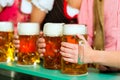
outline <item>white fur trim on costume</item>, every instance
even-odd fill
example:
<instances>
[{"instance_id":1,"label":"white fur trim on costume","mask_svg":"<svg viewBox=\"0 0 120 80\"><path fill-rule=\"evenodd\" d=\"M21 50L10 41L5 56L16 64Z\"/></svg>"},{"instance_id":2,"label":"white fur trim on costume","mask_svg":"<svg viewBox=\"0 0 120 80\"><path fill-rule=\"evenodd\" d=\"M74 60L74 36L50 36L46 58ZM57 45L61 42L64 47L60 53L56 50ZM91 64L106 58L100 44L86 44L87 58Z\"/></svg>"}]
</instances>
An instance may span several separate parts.
<instances>
[{"instance_id":1,"label":"white fur trim on costume","mask_svg":"<svg viewBox=\"0 0 120 80\"><path fill-rule=\"evenodd\" d=\"M4 7L8 6L12 6L14 2L14 0L0 0L0 6Z\"/></svg>"},{"instance_id":2,"label":"white fur trim on costume","mask_svg":"<svg viewBox=\"0 0 120 80\"><path fill-rule=\"evenodd\" d=\"M30 2L26 0L22 0L21 4L21 8L20 8L22 12L26 14L30 14L32 11L32 6L31 2Z\"/></svg>"},{"instance_id":3,"label":"white fur trim on costume","mask_svg":"<svg viewBox=\"0 0 120 80\"><path fill-rule=\"evenodd\" d=\"M7 5L8 6L12 6L15 0L5 0L8 2Z\"/></svg>"},{"instance_id":4,"label":"white fur trim on costume","mask_svg":"<svg viewBox=\"0 0 120 80\"><path fill-rule=\"evenodd\" d=\"M67 13L70 17L74 17L76 15L80 12L78 9L74 8L70 7L72 6L67 5Z\"/></svg>"},{"instance_id":5,"label":"white fur trim on costume","mask_svg":"<svg viewBox=\"0 0 120 80\"><path fill-rule=\"evenodd\" d=\"M47 12L52 10L54 2L54 0L32 0L32 3L37 7L43 11Z\"/></svg>"}]
</instances>

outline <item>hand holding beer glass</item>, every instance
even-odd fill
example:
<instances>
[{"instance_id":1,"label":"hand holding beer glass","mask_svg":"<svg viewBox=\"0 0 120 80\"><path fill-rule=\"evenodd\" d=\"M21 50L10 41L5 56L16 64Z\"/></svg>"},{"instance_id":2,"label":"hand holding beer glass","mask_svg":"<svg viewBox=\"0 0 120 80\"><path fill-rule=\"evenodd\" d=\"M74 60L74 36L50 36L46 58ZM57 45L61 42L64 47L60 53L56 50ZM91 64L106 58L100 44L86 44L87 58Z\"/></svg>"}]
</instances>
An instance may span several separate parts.
<instances>
[{"instance_id":1,"label":"hand holding beer glass","mask_svg":"<svg viewBox=\"0 0 120 80\"><path fill-rule=\"evenodd\" d=\"M0 22L0 62L10 62L14 61L14 49L12 41L13 40L13 36L14 32L13 25L11 22Z\"/></svg>"},{"instance_id":2,"label":"hand holding beer glass","mask_svg":"<svg viewBox=\"0 0 120 80\"><path fill-rule=\"evenodd\" d=\"M18 26L18 32L20 43L19 52L17 54L17 59L18 57L17 63L20 65L34 65L40 62L40 55L37 51L37 47L36 42L39 36L40 28L39 23L19 23Z\"/></svg>"},{"instance_id":3,"label":"hand holding beer glass","mask_svg":"<svg viewBox=\"0 0 120 80\"><path fill-rule=\"evenodd\" d=\"M62 40L63 42L72 43L70 44L74 46L74 48L71 47L69 43L69 45L65 44L67 45L62 45L61 50L62 57L65 58L63 59L62 58L62 65L61 72L66 74L75 75L80 75L88 73L87 72L87 64L81 64L73 63L63 60L66 59L69 59L70 60L71 55L73 58L72 52L76 53L75 54L78 54L78 46L79 38L78 40L77 34L81 34L82 35L86 38L87 38L86 31L87 33L86 28L86 26L85 25L75 24L66 24L65 26L64 24L63 31L63 36ZM77 51L76 52L73 50L76 49ZM78 59L78 55L77 55L77 57Z\"/></svg>"},{"instance_id":4,"label":"hand holding beer glass","mask_svg":"<svg viewBox=\"0 0 120 80\"><path fill-rule=\"evenodd\" d=\"M45 68L52 69L61 69L61 57L60 50L62 38L63 24L64 23L47 23L44 25L44 29L43 30L45 39L46 47L45 48L46 50L44 54L44 61L43 65Z\"/></svg>"}]
</instances>

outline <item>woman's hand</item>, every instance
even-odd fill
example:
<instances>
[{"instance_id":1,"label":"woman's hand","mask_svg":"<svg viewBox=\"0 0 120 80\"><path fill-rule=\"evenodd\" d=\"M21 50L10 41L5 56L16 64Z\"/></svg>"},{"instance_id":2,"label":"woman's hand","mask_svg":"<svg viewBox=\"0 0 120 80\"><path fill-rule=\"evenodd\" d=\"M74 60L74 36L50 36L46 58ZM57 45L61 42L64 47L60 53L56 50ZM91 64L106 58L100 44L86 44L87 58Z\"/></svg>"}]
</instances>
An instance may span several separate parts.
<instances>
[{"instance_id":1,"label":"woman's hand","mask_svg":"<svg viewBox=\"0 0 120 80\"><path fill-rule=\"evenodd\" d=\"M92 49L82 35L78 35L79 38L83 40L81 41L85 43L81 44L79 44L79 56L80 54L82 58L83 56L83 58L82 62L85 63L94 63L95 62L94 59L95 61L94 57L95 59L95 54L98 54L94 52L96 51ZM120 69L110 67L98 64L91 64L94 65L91 67L97 68L98 68L100 72L115 72L120 71ZM97 65L97 67L95 66Z\"/></svg>"},{"instance_id":2,"label":"woman's hand","mask_svg":"<svg viewBox=\"0 0 120 80\"><path fill-rule=\"evenodd\" d=\"M93 62L92 57L94 56L92 56L94 51L90 46L87 41L88 40L84 40L86 39L81 35L77 35L80 40L82 41L82 44L80 44L81 42L79 42L79 43L79 47L78 44L74 44L66 42L62 42L61 45L61 52L60 52L64 60L69 62L76 63L78 62L78 54L80 56L80 60L84 63L92 63Z\"/></svg>"},{"instance_id":3,"label":"woman's hand","mask_svg":"<svg viewBox=\"0 0 120 80\"><path fill-rule=\"evenodd\" d=\"M94 55L94 51L91 47L87 41L84 37L83 35L77 35L80 40L79 41L79 46L78 51L81 62L86 63L93 63Z\"/></svg>"},{"instance_id":4,"label":"woman's hand","mask_svg":"<svg viewBox=\"0 0 120 80\"><path fill-rule=\"evenodd\" d=\"M62 42L61 45L61 51L60 52L64 60L72 63L77 63L78 57L78 45L76 44L74 44L66 42Z\"/></svg>"},{"instance_id":5,"label":"woman's hand","mask_svg":"<svg viewBox=\"0 0 120 80\"><path fill-rule=\"evenodd\" d=\"M42 56L43 56L44 51L45 53L45 46L46 48L45 39L42 37L43 33L41 31L40 36L38 39L36 45L37 43L38 51L41 55ZM18 35L14 35L13 43L15 48L15 53L18 53L19 51L20 43L19 36ZM41 54L41 53L42 53L42 54Z\"/></svg>"},{"instance_id":6,"label":"woman's hand","mask_svg":"<svg viewBox=\"0 0 120 80\"><path fill-rule=\"evenodd\" d=\"M41 55L42 57L43 55L43 54L45 51L46 44L45 43L45 39L43 38L43 34L44 33L40 32L40 36L37 42L38 51Z\"/></svg>"}]
</instances>

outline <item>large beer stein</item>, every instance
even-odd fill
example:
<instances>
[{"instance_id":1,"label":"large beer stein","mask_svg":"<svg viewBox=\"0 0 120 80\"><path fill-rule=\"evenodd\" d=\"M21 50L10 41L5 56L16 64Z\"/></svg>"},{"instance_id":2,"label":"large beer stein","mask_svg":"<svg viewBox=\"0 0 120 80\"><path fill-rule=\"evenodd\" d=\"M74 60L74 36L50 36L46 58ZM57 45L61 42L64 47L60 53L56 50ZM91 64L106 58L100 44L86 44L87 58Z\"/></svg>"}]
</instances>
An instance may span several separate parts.
<instances>
[{"instance_id":1,"label":"large beer stein","mask_svg":"<svg viewBox=\"0 0 120 80\"><path fill-rule=\"evenodd\" d=\"M76 44L78 44L79 41L77 36L75 35L80 34L81 34L85 36L85 38L87 38L86 34L87 30L86 32L86 26L85 25L75 24L66 24L65 26L64 24L63 30L63 34L62 41L71 43ZM61 72L65 74L76 75L80 75L88 73L87 72L87 64L82 64L72 63L65 61L62 59L62 63Z\"/></svg>"},{"instance_id":2,"label":"large beer stein","mask_svg":"<svg viewBox=\"0 0 120 80\"><path fill-rule=\"evenodd\" d=\"M14 61L14 51L13 42L12 44L14 30L13 29L13 24L10 22L0 22L0 62L10 62Z\"/></svg>"},{"instance_id":3,"label":"large beer stein","mask_svg":"<svg viewBox=\"0 0 120 80\"><path fill-rule=\"evenodd\" d=\"M40 55L37 51L37 47L36 42L38 38L40 30L40 27L38 23L19 23L18 26L18 33L20 42L20 46L19 51L17 54L17 59L18 57L17 64L20 65L34 65L40 62Z\"/></svg>"},{"instance_id":4,"label":"large beer stein","mask_svg":"<svg viewBox=\"0 0 120 80\"><path fill-rule=\"evenodd\" d=\"M46 52L44 54L44 61L43 66L48 69L61 69L61 57L60 50L62 37L63 23L47 23L44 25L44 29L43 29L46 45Z\"/></svg>"}]
</instances>

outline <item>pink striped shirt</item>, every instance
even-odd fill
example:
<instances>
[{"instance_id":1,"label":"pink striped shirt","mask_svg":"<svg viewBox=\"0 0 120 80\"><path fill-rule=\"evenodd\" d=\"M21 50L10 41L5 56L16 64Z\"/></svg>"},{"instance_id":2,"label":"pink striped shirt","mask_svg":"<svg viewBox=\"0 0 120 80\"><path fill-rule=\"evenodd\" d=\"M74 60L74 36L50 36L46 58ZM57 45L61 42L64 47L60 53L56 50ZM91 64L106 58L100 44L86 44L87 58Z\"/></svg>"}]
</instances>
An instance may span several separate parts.
<instances>
[{"instance_id":1,"label":"pink striped shirt","mask_svg":"<svg viewBox=\"0 0 120 80\"><path fill-rule=\"evenodd\" d=\"M113 51L114 50L120 50L120 0L104 0L104 17L105 25L104 23L105 29L105 50ZM83 0L82 3L80 12L78 16L78 20L79 24L86 24L88 29L88 41L91 45L92 44L93 32L93 11L92 13L93 9L93 1L95 0Z\"/></svg>"}]
</instances>

